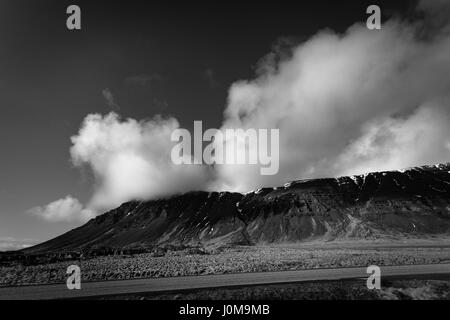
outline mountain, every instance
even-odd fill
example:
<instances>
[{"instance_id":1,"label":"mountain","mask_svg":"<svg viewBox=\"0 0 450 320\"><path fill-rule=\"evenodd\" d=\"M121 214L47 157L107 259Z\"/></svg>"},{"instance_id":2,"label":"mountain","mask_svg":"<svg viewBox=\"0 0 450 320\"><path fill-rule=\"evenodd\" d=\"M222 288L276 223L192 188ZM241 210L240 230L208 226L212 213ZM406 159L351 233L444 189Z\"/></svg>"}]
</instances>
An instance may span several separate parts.
<instances>
[{"instance_id":1,"label":"mountain","mask_svg":"<svg viewBox=\"0 0 450 320\"><path fill-rule=\"evenodd\" d=\"M350 239L403 238L411 236L422 237L450 233L450 163L433 166L416 167L398 171L378 172L348 177L294 181L278 188L264 188L245 194L222 192L192 192L165 199L149 201L132 201L93 219L80 227L39 245L23 250L24 253L37 253L71 251L82 249L117 248L140 248L163 244L192 245L203 243L223 245L228 244L245 244L304 241L314 239L332 240L337 239Z\"/></svg>"}]
</instances>

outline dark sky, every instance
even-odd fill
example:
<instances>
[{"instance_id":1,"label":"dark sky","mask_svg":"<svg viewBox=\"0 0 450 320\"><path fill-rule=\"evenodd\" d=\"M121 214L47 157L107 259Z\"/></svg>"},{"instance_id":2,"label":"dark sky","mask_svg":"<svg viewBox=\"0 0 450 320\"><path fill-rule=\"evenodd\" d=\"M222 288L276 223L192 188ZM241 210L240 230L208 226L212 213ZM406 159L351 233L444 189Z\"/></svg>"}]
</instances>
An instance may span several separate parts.
<instances>
[{"instance_id":1,"label":"dark sky","mask_svg":"<svg viewBox=\"0 0 450 320\"><path fill-rule=\"evenodd\" d=\"M1 0L0 5L0 147L0 240L5 238L46 240L80 224L64 223L50 224L26 213L27 209L70 194L84 201L88 200L92 187L92 178L88 172L81 172L71 164L69 152L71 136L77 133L81 122L87 114L95 112L106 114L113 109L124 117L139 119L152 117L156 114L172 115L180 121L182 127L190 127L194 120L203 120L206 126L213 128L220 126L230 84L238 80L252 78L257 63L280 38L289 37L301 42L325 27L341 32L354 23L366 21L366 6L375 3L382 7L383 15L404 14L414 5L409 1L353 1L301 1L264 3L259 1L185 1L181 4L169 1L41 1ZM66 7L71 4L80 5L82 12L82 31L69 31L66 27ZM107 88L114 96L117 106L107 105L102 93Z\"/></svg>"}]
</instances>

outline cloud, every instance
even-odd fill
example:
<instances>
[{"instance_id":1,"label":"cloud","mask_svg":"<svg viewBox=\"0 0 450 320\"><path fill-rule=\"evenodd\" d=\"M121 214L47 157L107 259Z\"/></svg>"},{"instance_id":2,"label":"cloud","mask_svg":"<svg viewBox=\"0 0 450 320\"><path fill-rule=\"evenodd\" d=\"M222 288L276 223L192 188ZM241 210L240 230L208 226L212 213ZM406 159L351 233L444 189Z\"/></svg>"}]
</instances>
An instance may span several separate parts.
<instances>
[{"instance_id":1,"label":"cloud","mask_svg":"<svg viewBox=\"0 0 450 320\"><path fill-rule=\"evenodd\" d=\"M278 186L292 180L357 174L380 170L393 170L411 166L450 161L450 36L449 21L441 15L450 7L442 1L420 2L419 8L425 16L414 23L393 19L383 23L382 30L369 31L364 24L354 24L342 35L329 30L321 31L303 43L279 46L261 60L254 79L235 82L230 88L222 128L261 129L280 129L280 151L279 174L272 176L262 176L257 166L229 165L217 165L213 168L197 165L174 166L169 158L173 145L169 136L179 125L177 119L157 117L147 120L122 119L115 112L107 115L91 114L85 118L77 135L72 137L71 157L76 166L90 168L95 178L94 192L85 209L77 200L69 197L33 211L49 220L81 218L88 212L98 212L132 199L149 199L186 191L205 189L245 191L265 186ZM112 93L105 88L105 99L114 103ZM145 83L144 79L133 79L135 83Z\"/></svg>"},{"instance_id":2,"label":"cloud","mask_svg":"<svg viewBox=\"0 0 450 320\"><path fill-rule=\"evenodd\" d=\"M388 117L368 124L364 129L364 134L348 146L337 159L333 169L346 175L371 171L384 171L422 164L445 162L449 160L450 151L447 147L450 143L450 113L439 105L430 104L421 106L415 112L405 119ZM340 168L346 168L343 172ZM345 164L352 164L351 167Z\"/></svg>"},{"instance_id":3,"label":"cloud","mask_svg":"<svg viewBox=\"0 0 450 320\"><path fill-rule=\"evenodd\" d=\"M164 119L158 116L148 120L138 121L131 119L121 119L118 114L112 112L106 115L92 114L86 116L77 135L71 137L72 145L70 152L73 164L77 167L88 167L92 172L95 179L94 192L88 203L84 206L76 199L70 196L51 203L45 206L32 208L29 212L50 222L75 221L85 221L97 214L113 208L126 201L155 198L193 190L203 190L207 188L211 177L210 169L202 165L174 165L171 160L171 152L175 142L171 141L172 132L180 126L175 118Z\"/></svg>"},{"instance_id":4,"label":"cloud","mask_svg":"<svg viewBox=\"0 0 450 320\"><path fill-rule=\"evenodd\" d=\"M105 100L106 101L108 106L113 109L120 109L120 108L116 103L113 95L111 91L107 88L103 90L102 89L102 94Z\"/></svg>"},{"instance_id":5,"label":"cloud","mask_svg":"<svg viewBox=\"0 0 450 320\"><path fill-rule=\"evenodd\" d=\"M203 166L174 165L171 160L170 153L175 143L171 141L171 133L180 126L174 118L164 119L158 116L149 120L137 121L133 119L122 120L117 114L111 113L105 116L94 114L88 115L85 119L78 134L72 137L71 157L76 166L82 166L87 165L92 171L96 179L95 192L89 204L90 208L110 208L130 199L145 199L198 189L204 189L210 176L207 168Z\"/></svg>"},{"instance_id":6,"label":"cloud","mask_svg":"<svg viewBox=\"0 0 450 320\"><path fill-rule=\"evenodd\" d=\"M33 215L37 216L45 220L52 222L67 222L78 221L85 222L96 215L92 210L83 208L83 206L80 201L69 195L64 198L55 201L44 206L40 206L29 209L28 212Z\"/></svg>"},{"instance_id":7,"label":"cloud","mask_svg":"<svg viewBox=\"0 0 450 320\"><path fill-rule=\"evenodd\" d=\"M418 4L418 9L419 11L423 11L427 13L431 13L433 15L433 19L437 17L434 16L437 14L439 15L443 13L448 13L450 9L450 4L449 6L448 0L420 0Z\"/></svg>"},{"instance_id":8,"label":"cloud","mask_svg":"<svg viewBox=\"0 0 450 320\"><path fill-rule=\"evenodd\" d=\"M370 31L362 24L357 24L349 28L345 34L337 34L329 30L320 32L307 41L295 47L281 59L263 59L258 76L252 80L235 82L230 89L223 128L280 128L280 173L274 176L260 176L257 170L248 170L241 166L226 165L218 166L219 181L223 182L222 188L239 191L244 191L263 186L276 186L295 179L326 177L362 173L374 170L397 169L408 166L447 161L450 157L449 151L445 146L449 143L450 85L450 37L446 27L442 27L423 37L423 28L434 15L429 15L422 21L411 24L397 20L385 22L381 31Z\"/></svg>"},{"instance_id":9,"label":"cloud","mask_svg":"<svg viewBox=\"0 0 450 320\"><path fill-rule=\"evenodd\" d=\"M0 251L11 251L23 249L34 245L40 242L38 241L40 240L33 239L29 239L27 238L21 239L10 237L0 237Z\"/></svg>"}]
</instances>

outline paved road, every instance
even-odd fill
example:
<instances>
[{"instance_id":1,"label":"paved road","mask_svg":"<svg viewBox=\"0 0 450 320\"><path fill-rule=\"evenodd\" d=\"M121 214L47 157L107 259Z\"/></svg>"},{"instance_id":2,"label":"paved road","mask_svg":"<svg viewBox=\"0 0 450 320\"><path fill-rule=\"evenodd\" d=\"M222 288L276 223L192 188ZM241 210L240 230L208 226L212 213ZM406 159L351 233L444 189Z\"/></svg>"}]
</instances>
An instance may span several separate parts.
<instances>
[{"instance_id":1,"label":"paved road","mask_svg":"<svg viewBox=\"0 0 450 320\"><path fill-rule=\"evenodd\" d=\"M81 290L68 290L65 284L46 285L0 288L0 300L31 299L85 298L99 296L151 292L175 291L191 289L211 288L265 284L288 283L307 281L334 280L368 277L366 273L366 268L340 268L338 269L324 269L292 271L214 275L179 277L142 279L98 282L87 282L81 284ZM450 274L450 264L435 264L431 265L421 265L381 267L381 276L410 276L446 274Z\"/></svg>"}]
</instances>

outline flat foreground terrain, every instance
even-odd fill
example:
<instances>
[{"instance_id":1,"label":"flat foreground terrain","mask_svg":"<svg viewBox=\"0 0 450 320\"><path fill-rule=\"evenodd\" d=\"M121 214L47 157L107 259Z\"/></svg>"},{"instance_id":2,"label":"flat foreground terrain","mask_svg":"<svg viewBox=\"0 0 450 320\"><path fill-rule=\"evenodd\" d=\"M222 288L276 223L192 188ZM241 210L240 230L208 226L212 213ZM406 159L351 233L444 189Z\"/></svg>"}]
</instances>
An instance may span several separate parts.
<instances>
[{"instance_id":1,"label":"flat foreground terrain","mask_svg":"<svg viewBox=\"0 0 450 320\"><path fill-rule=\"evenodd\" d=\"M331 268L366 267L370 265L384 266L438 264L450 263L450 249L448 245L425 244L417 245L376 245L370 244L362 245L337 244L260 246L224 248L207 251L187 249L174 251L168 250L161 254L146 253L126 256L122 255L96 257L82 260L71 260L60 262L27 266L20 264L0 267L0 286L17 286L24 285L65 283L67 277L66 270L69 265L80 265L82 282L186 276L288 271Z\"/></svg>"},{"instance_id":2,"label":"flat foreground terrain","mask_svg":"<svg viewBox=\"0 0 450 320\"><path fill-rule=\"evenodd\" d=\"M0 299L46 299L69 298L83 298L114 295L121 295L143 293L190 290L195 289L246 286L268 284L277 284L310 281L339 280L361 278L367 277L366 268L341 268L337 269L324 269L258 273L248 273L221 275L179 277L117 281L93 282L83 283L81 290L68 290L65 284L0 288ZM382 277L396 276L394 277L429 275L450 275L450 264L435 264L433 265L387 266L381 268Z\"/></svg>"}]
</instances>

